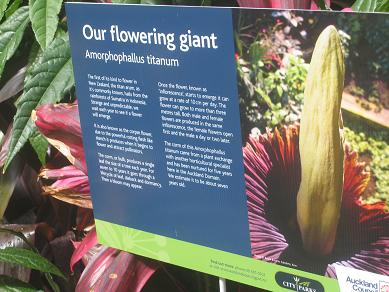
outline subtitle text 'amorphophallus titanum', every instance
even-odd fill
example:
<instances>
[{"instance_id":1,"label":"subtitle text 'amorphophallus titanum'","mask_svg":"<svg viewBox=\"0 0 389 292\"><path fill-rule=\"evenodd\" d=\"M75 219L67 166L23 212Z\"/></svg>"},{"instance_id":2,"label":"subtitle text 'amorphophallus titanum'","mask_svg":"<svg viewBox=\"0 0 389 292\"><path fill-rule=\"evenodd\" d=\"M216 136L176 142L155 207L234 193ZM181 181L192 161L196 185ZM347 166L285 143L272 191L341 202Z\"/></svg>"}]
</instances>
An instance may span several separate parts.
<instances>
[{"instance_id":1,"label":"subtitle text 'amorphophallus titanum'","mask_svg":"<svg viewBox=\"0 0 389 292\"><path fill-rule=\"evenodd\" d=\"M344 59L339 34L334 26L328 26L320 35L315 46L306 82L306 86L304 94L304 105L301 118L299 146L301 161L301 181L297 198L297 218L305 250L312 255L323 256L330 254L334 246L342 199L343 179L343 164L344 154L342 137L341 133L342 123L340 108L344 83Z\"/></svg>"}]
</instances>

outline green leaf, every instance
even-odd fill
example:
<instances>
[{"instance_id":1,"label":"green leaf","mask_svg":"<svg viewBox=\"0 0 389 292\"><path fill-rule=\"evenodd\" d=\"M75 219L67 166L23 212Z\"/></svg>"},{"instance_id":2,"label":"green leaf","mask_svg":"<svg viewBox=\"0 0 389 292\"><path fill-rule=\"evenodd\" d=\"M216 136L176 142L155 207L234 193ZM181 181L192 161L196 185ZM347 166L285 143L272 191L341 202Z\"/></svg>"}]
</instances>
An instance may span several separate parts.
<instances>
[{"instance_id":1,"label":"green leaf","mask_svg":"<svg viewBox=\"0 0 389 292\"><path fill-rule=\"evenodd\" d=\"M8 205L10 199L12 195L17 182L22 170L22 164L20 160L20 157L17 157L11 164L7 172L3 173L0 173L0 219L2 219L4 215L6 209Z\"/></svg>"},{"instance_id":2,"label":"green leaf","mask_svg":"<svg viewBox=\"0 0 389 292\"><path fill-rule=\"evenodd\" d=\"M7 292L33 292L42 291L40 290L36 290L34 287L27 283L12 277L4 275L0 275L0 291Z\"/></svg>"},{"instance_id":3,"label":"green leaf","mask_svg":"<svg viewBox=\"0 0 389 292\"><path fill-rule=\"evenodd\" d=\"M52 274L66 279L62 272L53 264L43 257L37 253L33 251L26 249L15 247L8 247L4 249L0 249L0 261L12 264L20 265L25 267L43 272Z\"/></svg>"},{"instance_id":4,"label":"green leaf","mask_svg":"<svg viewBox=\"0 0 389 292\"><path fill-rule=\"evenodd\" d=\"M377 6L377 4L381 1L377 0L358 0L353 4L352 9L353 11L366 12L374 12Z\"/></svg>"},{"instance_id":5,"label":"green leaf","mask_svg":"<svg viewBox=\"0 0 389 292\"><path fill-rule=\"evenodd\" d=\"M30 52L28 57L27 68L24 80L24 86L27 84L28 80L32 77L31 74L32 70L36 64L38 64L43 52L38 42L35 41L30 48ZM20 98L18 98L18 99L15 103L15 105L16 107L18 103Z\"/></svg>"},{"instance_id":6,"label":"green leaf","mask_svg":"<svg viewBox=\"0 0 389 292\"><path fill-rule=\"evenodd\" d=\"M125 4L144 4L161 5L167 5L172 4L172 0L112 0L112 3ZM47 0L49 1L51 0Z\"/></svg>"},{"instance_id":7,"label":"green leaf","mask_svg":"<svg viewBox=\"0 0 389 292\"><path fill-rule=\"evenodd\" d=\"M262 47L259 41L256 41L252 43L249 48L249 52L250 60L252 64L256 64L262 59L264 55L266 50Z\"/></svg>"},{"instance_id":8,"label":"green leaf","mask_svg":"<svg viewBox=\"0 0 389 292\"><path fill-rule=\"evenodd\" d=\"M68 37L60 37L55 39L43 53L38 62L31 70L31 76L25 85L24 93L18 102L17 111L14 120L14 129L8 154L4 169L6 169L11 161L29 139L33 133L35 128L35 124L30 118L33 110L39 105L58 102L70 89L73 86L74 82Z\"/></svg>"},{"instance_id":9,"label":"green leaf","mask_svg":"<svg viewBox=\"0 0 389 292\"><path fill-rule=\"evenodd\" d=\"M26 237L24 233L26 233L30 238L32 233L33 235L35 234L30 232L28 228L24 228L22 232L7 228L1 228L0 226L0 233L4 232L5 233L9 233L16 237L17 237L23 241L30 249L36 253L40 253L39 252L31 242L30 244L29 238ZM60 292L60 290L58 286L50 273L44 273L45 277L53 291L56 292ZM11 245L7 244L8 248Z\"/></svg>"},{"instance_id":10,"label":"green leaf","mask_svg":"<svg viewBox=\"0 0 389 292\"><path fill-rule=\"evenodd\" d=\"M46 162L46 156L49 144L48 143L47 139L43 136L41 135L37 129L35 129L30 139L29 140L39 159L42 165L44 165Z\"/></svg>"},{"instance_id":11,"label":"green leaf","mask_svg":"<svg viewBox=\"0 0 389 292\"><path fill-rule=\"evenodd\" d=\"M7 18L8 18L19 8L22 3L22 0L14 0L12 3L5 12L6 19Z\"/></svg>"},{"instance_id":12,"label":"green leaf","mask_svg":"<svg viewBox=\"0 0 389 292\"><path fill-rule=\"evenodd\" d=\"M324 0L315 0L316 5L322 10L330 10L330 8Z\"/></svg>"},{"instance_id":13,"label":"green leaf","mask_svg":"<svg viewBox=\"0 0 389 292\"><path fill-rule=\"evenodd\" d=\"M112 3L125 4L140 4L140 1L142 0L112 0Z\"/></svg>"},{"instance_id":14,"label":"green leaf","mask_svg":"<svg viewBox=\"0 0 389 292\"><path fill-rule=\"evenodd\" d=\"M172 1L170 0L141 0L141 4L145 4L158 5L171 5L172 3Z\"/></svg>"},{"instance_id":15,"label":"green leaf","mask_svg":"<svg viewBox=\"0 0 389 292\"><path fill-rule=\"evenodd\" d=\"M389 12L389 0L384 0L379 4L381 5L378 5L375 11L378 12Z\"/></svg>"},{"instance_id":16,"label":"green leaf","mask_svg":"<svg viewBox=\"0 0 389 292\"><path fill-rule=\"evenodd\" d=\"M193 6L209 6L211 5L211 1L209 0L173 0L173 4L176 5Z\"/></svg>"},{"instance_id":17,"label":"green leaf","mask_svg":"<svg viewBox=\"0 0 389 292\"><path fill-rule=\"evenodd\" d=\"M0 22L3 17L4 15L5 10L6 11L8 4L10 0L4 0L0 1Z\"/></svg>"},{"instance_id":18,"label":"green leaf","mask_svg":"<svg viewBox=\"0 0 389 292\"><path fill-rule=\"evenodd\" d=\"M0 79L2 74L5 64L12 56L15 52L20 43L25 29L29 21L28 14L28 8L29 7L25 6L20 8L10 17L6 21L0 25Z\"/></svg>"},{"instance_id":19,"label":"green leaf","mask_svg":"<svg viewBox=\"0 0 389 292\"><path fill-rule=\"evenodd\" d=\"M212 0L202 0L200 5L203 6L212 6Z\"/></svg>"},{"instance_id":20,"label":"green leaf","mask_svg":"<svg viewBox=\"0 0 389 292\"><path fill-rule=\"evenodd\" d=\"M239 55L240 56L241 56L243 51L242 42L240 38L239 37L238 33L235 32L234 34L234 38L237 51Z\"/></svg>"},{"instance_id":21,"label":"green leaf","mask_svg":"<svg viewBox=\"0 0 389 292\"><path fill-rule=\"evenodd\" d=\"M37 40L43 50L51 43L54 37L58 24L58 15L61 9L62 4L62 0L29 0L29 14L32 25L33 30Z\"/></svg>"},{"instance_id":22,"label":"green leaf","mask_svg":"<svg viewBox=\"0 0 389 292\"><path fill-rule=\"evenodd\" d=\"M279 85L277 85L276 88L277 92L279 97L282 97L283 91L282 87Z\"/></svg>"}]
</instances>

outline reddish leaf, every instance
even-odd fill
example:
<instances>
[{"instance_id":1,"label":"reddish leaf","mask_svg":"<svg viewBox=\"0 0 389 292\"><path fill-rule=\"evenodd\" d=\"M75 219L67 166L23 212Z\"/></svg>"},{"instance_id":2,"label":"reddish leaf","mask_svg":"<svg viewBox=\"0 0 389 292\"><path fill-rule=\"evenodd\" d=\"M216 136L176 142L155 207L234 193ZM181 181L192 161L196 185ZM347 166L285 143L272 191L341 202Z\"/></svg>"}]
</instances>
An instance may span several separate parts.
<instances>
[{"instance_id":1,"label":"reddish leaf","mask_svg":"<svg viewBox=\"0 0 389 292\"><path fill-rule=\"evenodd\" d=\"M247 7L268 8L278 8L299 9L309 9L314 1L310 0L238 0L239 5L243 7Z\"/></svg>"},{"instance_id":2,"label":"reddish leaf","mask_svg":"<svg viewBox=\"0 0 389 292\"><path fill-rule=\"evenodd\" d=\"M63 154L73 165L63 167L59 169L43 169L39 176L44 179L51 180L55 180L55 182L49 185L43 187L45 193L59 200L85 208L91 209L92 205L88 178L86 174L86 168L85 157L83 148L81 130L77 104L58 104L56 105L48 104L40 107L34 112L32 117L40 131L45 135L49 142Z\"/></svg>"},{"instance_id":3,"label":"reddish leaf","mask_svg":"<svg viewBox=\"0 0 389 292\"><path fill-rule=\"evenodd\" d=\"M42 169L39 175L41 177L47 179L61 179L77 177L85 176L85 173L73 166L71 165L58 169Z\"/></svg>"},{"instance_id":4,"label":"reddish leaf","mask_svg":"<svg viewBox=\"0 0 389 292\"><path fill-rule=\"evenodd\" d=\"M104 249L106 248L106 247L100 244L97 244L88 251L82 258L82 264L83 262L84 266L87 266L89 263L93 258L95 256L99 253Z\"/></svg>"},{"instance_id":5,"label":"reddish leaf","mask_svg":"<svg viewBox=\"0 0 389 292\"><path fill-rule=\"evenodd\" d=\"M43 186L44 191L45 193L65 202L79 206L85 208L92 209L92 204L90 194L90 190L88 178L84 172L72 165L57 169L43 169L39 175L41 178L51 180L57 180L50 185Z\"/></svg>"},{"instance_id":6,"label":"reddish leaf","mask_svg":"<svg viewBox=\"0 0 389 292\"><path fill-rule=\"evenodd\" d=\"M103 247L101 251L93 257L85 269L76 287L76 292L93 291L105 291L126 292L130 291L137 292L141 291L144 286L157 269L157 264L149 260L124 252L111 248Z\"/></svg>"},{"instance_id":7,"label":"reddish leaf","mask_svg":"<svg viewBox=\"0 0 389 292\"><path fill-rule=\"evenodd\" d=\"M73 272L74 265L80 260L81 260L84 255L93 247L97 244L97 238L96 231L97 230L93 229L87 235L80 243L73 243L76 249L74 251L70 261L70 270Z\"/></svg>"},{"instance_id":8,"label":"reddish leaf","mask_svg":"<svg viewBox=\"0 0 389 292\"><path fill-rule=\"evenodd\" d=\"M298 9L306 9L317 10L318 6L316 5L315 1L311 0L238 0L239 5L242 7L246 7L269 8L277 8ZM330 2L329 0L325 0L326 5L330 7Z\"/></svg>"},{"instance_id":9,"label":"reddish leaf","mask_svg":"<svg viewBox=\"0 0 389 292\"><path fill-rule=\"evenodd\" d=\"M76 221L76 230L80 232L94 225L94 223L93 210L85 208L78 208L77 212Z\"/></svg>"},{"instance_id":10,"label":"reddish leaf","mask_svg":"<svg viewBox=\"0 0 389 292\"><path fill-rule=\"evenodd\" d=\"M83 148L81 129L77 104L47 104L37 108L32 114L32 118L40 131L47 139L49 143L59 150L70 162L85 173L87 173L86 167L85 156Z\"/></svg>"}]
</instances>

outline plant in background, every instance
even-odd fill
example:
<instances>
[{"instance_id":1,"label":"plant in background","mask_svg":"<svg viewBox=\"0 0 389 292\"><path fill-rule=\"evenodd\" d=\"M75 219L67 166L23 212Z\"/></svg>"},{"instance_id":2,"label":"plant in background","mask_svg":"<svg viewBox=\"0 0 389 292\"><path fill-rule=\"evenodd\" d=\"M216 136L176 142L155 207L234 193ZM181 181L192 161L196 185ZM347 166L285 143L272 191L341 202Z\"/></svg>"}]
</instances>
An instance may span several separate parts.
<instances>
[{"instance_id":1,"label":"plant in background","mask_svg":"<svg viewBox=\"0 0 389 292\"><path fill-rule=\"evenodd\" d=\"M55 105L43 105L33 112L33 120L41 133L45 136L51 145L67 158L68 163L58 168L43 168L40 173L40 177L50 183L43 187L47 194L64 201L86 209L85 211L90 212L92 207L86 166L85 155L83 148L81 130L77 104L59 104ZM86 266L76 287L76 291L85 291L90 290L101 291L105 290L114 291L140 291L146 283L150 276L155 272L157 267L157 263L111 248L103 247L96 250L96 254L91 257ZM75 242L75 250L70 261L70 270L74 271L74 265L91 249L97 246L96 230L92 229L81 243Z\"/></svg>"},{"instance_id":2,"label":"plant in background","mask_svg":"<svg viewBox=\"0 0 389 292\"><path fill-rule=\"evenodd\" d=\"M362 126L358 124L353 124L350 120L349 127L345 127L344 132L345 138L350 144L351 148L356 150L365 161L369 162L369 167L372 177L371 183L370 181L371 194L362 198L367 204L377 203L382 202L386 202L386 209L389 210L389 146L388 137L384 131L380 132L375 132L368 128Z\"/></svg>"},{"instance_id":3,"label":"plant in background","mask_svg":"<svg viewBox=\"0 0 389 292\"><path fill-rule=\"evenodd\" d=\"M331 8L348 12L352 11L367 12L389 12L389 0L343 0L339 1L329 0L238 0L239 6L250 7L255 7L260 8L264 7L269 8L301 9L319 9L327 10Z\"/></svg>"},{"instance_id":4,"label":"plant in background","mask_svg":"<svg viewBox=\"0 0 389 292\"><path fill-rule=\"evenodd\" d=\"M238 52L236 56L239 79L239 87L242 116L248 120L241 124L250 128L254 125L273 128L278 125L286 123L292 123L298 120L301 112L301 106L308 65L304 61L300 47L300 41L291 36L292 32L299 34L303 32L299 26L303 19L288 11L276 14L272 23L260 24L267 28L260 28L256 26L248 26L242 23L240 31L236 32L236 45Z\"/></svg>"},{"instance_id":5,"label":"plant in background","mask_svg":"<svg viewBox=\"0 0 389 292\"><path fill-rule=\"evenodd\" d=\"M137 4L143 4L164 5L179 5L200 6L229 6L231 7L236 5L235 1L233 0L178 0L108 0L104 2L115 3Z\"/></svg>"},{"instance_id":6,"label":"plant in background","mask_svg":"<svg viewBox=\"0 0 389 292\"><path fill-rule=\"evenodd\" d=\"M31 62L27 65L27 69L23 91L16 104L16 112L8 155L3 170L5 172L13 159L26 143L30 141L32 145L37 152L39 157L43 160L47 149L47 144L41 136L36 132L36 128L30 118L32 110L38 105L48 103L57 102L63 98L69 91L74 84L68 39L67 35L61 29L56 34L58 23L58 16L62 3L61 1L30 1L30 7L26 6L20 7L8 18L0 25L0 42L3 46L0 51L3 56L0 63L0 69L4 67L6 62L16 51L22 39L24 32L31 21L33 31L35 32L36 42L40 44L35 56L31 56ZM50 11L49 16L43 17L37 13L33 12L37 10L42 11Z\"/></svg>"},{"instance_id":7,"label":"plant in background","mask_svg":"<svg viewBox=\"0 0 389 292\"><path fill-rule=\"evenodd\" d=\"M12 226L8 226L8 228L4 228L0 226L0 235L5 233L10 234L14 237L12 240L12 245L18 245L14 238L21 240L24 244L23 248L16 246L9 246L10 242L2 242L0 250L0 262L14 265L18 265L27 269L27 275L29 275L29 270L32 269L39 271L45 276L52 290L56 292L61 292L58 286L54 281L53 276L57 276L66 279L65 275L53 264L44 257L40 255L39 251L35 247L27 238L23 232L26 229L31 227L29 226L19 227ZM6 274L0 274L0 287L1 291L23 291L30 292L37 291L34 287L26 282L19 279L24 273L18 273L18 277L12 277Z\"/></svg>"},{"instance_id":8,"label":"plant in background","mask_svg":"<svg viewBox=\"0 0 389 292\"><path fill-rule=\"evenodd\" d=\"M54 160L48 162L48 166L42 169L39 175L43 181L43 188L47 194L65 202L75 205L83 210L81 217L77 225L77 229L83 232L88 231L82 241L73 241L74 249L69 262L70 271L74 272L78 262L82 261L85 267L74 290L80 292L92 290L97 291L140 291L157 281L159 286L168 291L176 290L183 291L184 287L177 276L172 274L168 265L112 248L102 246L97 243L96 231L93 226L94 224L90 217L92 210L88 178L85 166L85 156L83 148L80 123L77 104L52 104L38 107L33 113L33 120L41 133L45 136L49 143L61 153L66 160L59 165L57 161L64 161L57 156ZM199 291L212 291L207 289L199 288ZM202 280L200 275L194 274Z\"/></svg>"},{"instance_id":9,"label":"plant in background","mask_svg":"<svg viewBox=\"0 0 389 292\"><path fill-rule=\"evenodd\" d=\"M310 99L304 109L301 133L298 126L287 126L263 134L253 131L243 151L244 155L246 190L248 200L249 222L253 257L263 260L294 262L301 268L313 272L319 272L331 277L336 277L335 264L352 267L389 276L389 256L387 252L389 241L389 217L384 203L366 204L362 202L361 196L367 185L370 177L363 164L359 162L357 153L350 150L348 145L342 150L339 131L342 126L339 120L340 98L343 86L340 45L339 38L333 37L334 29L327 29L319 39L315 51L323 52L323 59L317 57L308 75L305 98ZM329 104L326 106L320 105L321 101ZM319 140L326 137L326 141Z\"/></svg>"},{"instance_id":10,"label":"plant in background","mask_svg":"<svg viewBox=\"0 0 389 292\"><path fill-rule=\"evenodd\" d=\"M359 102L367 109L373 108L377 111L384 107L389 108L389 88L387 83L389 71L389 44L385 41L389 36L389 32L385 27L389 26L389 22L385 15L377 15L374 19L367 21L368 15L356 15L352 14L347 16L343 15L339 15L337 22L339 26L346 34L353 37L346 40L346 45L348 57L346 63L349 72L346 78L347 85L346 90L359 98ZM366 80L367 73L373 80ZM366 21L365 25L361 25L361 19Z\"/></svg>"},{"instance_id":11,"label":"plant in background","mask_svg":"<svg viewBox=\"0 0 389 292\"><path fill-rule=\"evenodd\" d=\"M275 0L271 1L267 0L238 0L239 5L245 7L263 7L274 8L297 9L317 9L318 7L316 2L320 2L318 4L322 5L323 9L324 8L329 4L329 1L325 1L301 0Z\"/></svg>"},{"instance_id":12,"label":"plant in background","mask_svg":"<svg viewBox=\"0 0 389 292\"><path fill-rule=\"evenodd\" d=\"M1 217L6 224L8 219L13 218L12 214L6 215L7 207L12 197L15 201L19 192L25 197L22 204L22 209L28 206L31 199L33 204L38 203L35 199L37 192L35 168L39 167L39 159L44 163L48 149L46 140L39 134L29 116L34 108L40 104L59 101L68 93L73 84L72 69L69 46L63 23L59 23L59 17L64 16L60 12L62 5L62 1L46 1L42 0L20 1L13 1L5 0L0 2L0 77L3 86L1 90L0 128L5 134L1 145L0 164L0 193ZM0 262L19 265L31 269L42 271L45 276L45 280L35 273L31 273L35 285L56 291L61 291L53 278L55 274L57 281L64 281L67 277L54 265L41 255L41 248L53 239L53 235L44 239L38 235L37 246L30 242L25 240L23 233L13 231L17 225L7 224L2 226L2 232L8 231L13 237L13 241L18 237L25 241L26 245L6 248L2 242L0 252ZM11 270L1 277L0 290L17 289L28 291L35 291L34 287L25 282L30 280L30 272L27 277L22 277ZM34 230L36 215L31 211L29 220L19 213L16 219L27 223L21 230ZM31 145L35 149L36 157L32 152ZM22 190L20 184L28 184Z\"/></svg>"}]
</instances>

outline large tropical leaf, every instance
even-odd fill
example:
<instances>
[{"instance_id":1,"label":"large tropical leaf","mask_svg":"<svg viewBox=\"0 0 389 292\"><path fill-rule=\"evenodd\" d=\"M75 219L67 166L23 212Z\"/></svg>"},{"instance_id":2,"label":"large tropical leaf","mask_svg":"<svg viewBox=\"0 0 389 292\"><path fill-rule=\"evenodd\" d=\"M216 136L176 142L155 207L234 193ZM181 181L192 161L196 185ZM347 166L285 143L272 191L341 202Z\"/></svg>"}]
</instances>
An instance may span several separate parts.
<instances>
[{"instance_id":1,"label":"large tropical leaf","mask_svg":"<svg viewBox=\"0 0 389 292\"><path fill-rule=\"evenodd\" d=\"M141 4L145 4L158 5L170 5L172 4L172 0L141 0Z\"/></svg>"},{"instance_id":2,"label":"large tropical leaf","mask_svg":"<svg viewBox=\"0 0 389 292\"><path fill-rule=\"evenodd\" d=\"M145 4L162 5L167 5L172 4L172 0L112 0L112 3L131 4Z\"/></svg>"},{"instance_id":3,"label":"large tropical leaf","mask_svg":"<svg viewBox=\"0 0 389 292\"><path fill-rule=\"evenodd\" d=\"M1 88L0 93L0 103L1 103L14 96L18 94L23 90L24 79L26 74L26 67L22 67L12 78L9 79L5 85Z\"/></svg>"},{"instance_id":4,"label":"large tropical leaf","mask_svg":"<svg viewBox=\"0 0 389 292\"><path fill-rule=\"evenodd\" d=\"M46 157L48 149L49 144L46 138L42 135L40 133L37 129L35 129L30 139L29 140L31 145L35 151L42 165L46 164Z\"/></svg>"},{"instance_id":5,"label":"large tropical leaf","mask_svg":"<svg viewBox=\"0 0 389 292\"><path fill-rule=\"evenodd\" d=\"M212 4L212 0L173 0L173 4L176 5L196 6L211 6Z\"/></svg>"},{"instance_id":6,"label":"large tropical leaf","mask_svg":"<svg viewBox=\"0 0 389 292\"><path fill-rule=\"evenodd\" d=\"M0 3L0 21L1 21L4 15L5 10L6 11L9 1L10 0L1 0Z\"/></svg>"},{"instance_id":7,"label":"large tropical leaf","mask_svg":"<svg viewBox=\"0 0 389 292\"><path fill-rule=\"evenodd\" d=\"M57 29L58 21L58 13L60 12L62 4L62 0L30 0L29 3L30 10L29 13L32 26L34 32L37 40L39 43L42 49L44 49L49 46L54 37L55 33Z\"/></svg>"},{"instance_id":8,"label":"large tropical leaf","mask_svg":"<svg viewBox=\"0 0 389 292\"><path fill-rule=\"evenodd\" d=\"M11 164L7 172L5 173L0 172L0 220L3 218L4 214L14 190L19 177L23 169L22 164L20 157L16 157ZM4 162L7 153L9 149L10 137L12 133L12 124L8 129L3 139L2 144L0 144L0 170Z\"/></svg>"},{"instance_id":9,"label":"large tropical leaf","mask_svg":"<svg viewBox=\"0 0 389 292\"><path fill-rule=\"evenodd\" d=\"M20 159L20 157L17 157L11 164L7 172L5 173L0 173L0 219L2 219L11 197L15 188L17 182L22 170L22 163Z\"/></svg>"},{"instance_id":10,"label":"large tropical leaf","mask_svg":"<svg viewBox=\"0 0 389 292\"><path fill-rule=\"evenodd\" d=\"M380 9L378 8L380 7L386 3L389 3L389 0L358 0L353 4L352 9L353 11L366 12L374 12ZM379 10L382 11L384 10Z\"/></svg>"},{"instance_id":11,"label":"large tropical leaf","mask_svg":"<svg viewBox=\"0 0 389 292\"><path fill-rule=\"evenodd\" d=\"M9 153L9 146L11 138L12 132L12 125L10 125L7 130L7 131L3 137L0 144L0 169L5 163L6 158L8 151Z\"/></svg>"},{"instance_id":12,"label":"large tropical leaf","mask_svg":"<svg viewBox=\"0 0 389 292\"><path fill-rule=\"evenodd\" d=\"M17 112L14 118L14 128L9 151L4 169L6 169L14 157L28 140L34 132L35 126L34 122L30 119L32 111L39 105L58 102L73 85L74 83L68 36L56 38L39 59L39 63L32 68L31 77L26 83L24 92L18 103Z\"/></svg>"},{"instance_id":13,"label":"large tropical leaf","mask_svg":"<svg viewBox=\"0 0 389 292\"><path fill-rule=\"evenodd\" d=\"M15 52L21 41L24 31L26 27L29 22L28 12L28 8L29 7L25 6L20 8L8 18L5 22L0 25L0 79L2 74L5 64L12 56Z\"/></svg>"},{"instance_id":14,"label":"large tropical leaf","mask_svg":"<svg viewBox=\"0 0 389 292\"><path fill-rule=\"evenodd\" d=\"M381 1L380 5L377 6L376 11L379 12L389 12L389 0L385 0Z\"/></svg>"},{"instance_id":15,"label":"large tropical leaf","mask_svg":"<svg viewBox=\"0 0 389 292\"><path fill-rule=\"evenodd\" d=\"M39 271L56 275L65 279L65 277L59 269L45 258L33 251L27 249L14 247L8 247L4 249L0 249L0 261L20 265L32 269L38 270Z\"/></svg>"},{"instance_id":16,"label":"large tropical leaf","mask_svg":"<svg viewBox=\"0 0 389 292\"><path fill-rule=\"evenodd\" d=\"M77 242L76 247L71 258L70 263L70 270L73 272L75 264L82 259L85 254L93 247L98 244L97 240L97 236L95 228L91 230L81 242Z\"/></svg>"},{"instance_id":17,"label":"large tropical leaf","mask_svg":"<svg viewBox=\"0 0 389 292\"><path fill-rule=\"evenodd\" d=\"M112 3L125 4L140 4L141 0L112 0Z\"/></svg>"},{"instance_id":18,"label":"large tropical leaf","mask_svg":"<svg viewBox=\"0 0 389 292\"><path fill-rule=\"evenodd\" d=\"M43 188L45 193L59 200L85 208L91 209L92 205L86 167L85 156L83 147L81 130L77 104L48 104L38 107L33 114L33 119L40 132L46 137L49 143L60 151L69 161L72 165L59 168L46 168L42 169L39 175L42 179L44 184Z\"/></svg>"},{"instance_id":19,"label":"large tropical leaf","mask_svg":"<svg viewBox=\"0 0 389 292\"><path fill-rule=\"evenodd\" d=\"M127 4L142 4L163 5L172 5L170 4L178 5L182 5L203 6L209 6L213 3L212 2L211 0L112 0L112 3Z\"/></svg>"},{"instance_id":20,"label":"large tropical leaf","mask_svg":"<svg viewBox=\"0 0 389 292\"><path fill-rule=\"evenodd\" d=\"M12 3L10 3L9 7L7 9L4 14L5 14L5 17L8 18L22 5L22 0L13 0Z\"/></svg>"},{"instance_id":21,"label":"large tropical leaf","mask_svg":"<svg viewBox=\"0 0 389 292\"><path fill-rule=\"evenodd\" d=\"M0 291L7 292L36 292L39 290L37 290L29 284L12 277L4 275L0 275Z\"/></svg>"},{"instance_id":22,"label":"large tropical leaf","mask_svg":"<svg viewBox=\"0 0 389 292\"><path fill-rule=\"evenodd\" d=\"M49 143L60 151L74 166L83 171L84 175L87 173L84 150L83 148L81 128L80 124L78 108L78 104L47 104L37 108L33 115L35 123L39 130L47 139Z\"/></svg>"},{"instance_id":23,"label":"large tropical leaf","mask_svg":"<svg viewBox=\"0 0 389 292\"><path fill-rule=\"evenodd\" d=\"M313 10L319 10L317 9L326 10L331 10L330 6L331 2L331 0L313 0L315 1L311 1L311 5L310 9Z\"/></svg>"},{"instance_id":24,"label":"large tropical leaf","mask_svg":"<svg viewBox=\"0 0 389 292\"><path fill-rule=\"evenodd\" d=\"M76 292L91 291L109 291L124 292L129 291L140 292L145 285L158 268L157 262L150 260L122 251L108 247L103 247L98 249L97 253L89 261L86 266L76 287ZM97 242L96 230L93 228L81 242L74 243L76 247L70 262L70 267L73 271L74 264L83 258L90 250L96 246Z\"/></svg>"},{"instance_id":25,"label":"large tropical leaf","mask_svg":"<svg viewBox=\"0 0 389 292\"><path fill-rule=\"evenodd\" d=\"M36 232L37 233L41 234L51 228L46 224L35 224L23 225L9 224L7 225L0 225L0 250L7 247L11 247L28 248L34 245ZM5 275L10 276L22 281L28 282L30 278L31 270L23 266L0 262L0 275Z\"/></svg>"},{"instance_id":26,"label":"large tropical leaf","mask_svg":"<svg viewBox=\"0 0 389 292\"><path fill-rule=\"evenodd\" d=\"M80 170L73 165L69 165L59 169L43 169L39 175L43 180L47 180L51 181L55 180L54 183L47 185L45 181L43 187L44 193L53 197L59 200L84 208L92 209L93 208L91 199L90 194L90 190L88 176Z\"/></svg>"},{"instance_id":27,"label":"large tropical leaf","mask_svg":"<svg viewBox=\"0 0 389 292\"><path fill-rule=\"evenodd\" d=\"M84 270L78 283L77 282L76 292L93 291L104 291L127 292L127 291L140 292L145 285L158 268L158 264L154 261L149 260L126 252L107 247L103 247L89 262Z\"/></svg>"},{"instance_id":28,"label":"large tropical leaf","mask_svg":"<svg viewBox=\"0 0 389 292\"><path fill-rule=\"evenodd\" d=\"M9 168L9 170L5 173L0 173L0 219L2 219L9 202L15 188L17 181L18 178L21 172L22 167L21 166L21 161L19 161L16 158Z\"/></svg>"}]
</instances>

